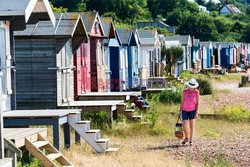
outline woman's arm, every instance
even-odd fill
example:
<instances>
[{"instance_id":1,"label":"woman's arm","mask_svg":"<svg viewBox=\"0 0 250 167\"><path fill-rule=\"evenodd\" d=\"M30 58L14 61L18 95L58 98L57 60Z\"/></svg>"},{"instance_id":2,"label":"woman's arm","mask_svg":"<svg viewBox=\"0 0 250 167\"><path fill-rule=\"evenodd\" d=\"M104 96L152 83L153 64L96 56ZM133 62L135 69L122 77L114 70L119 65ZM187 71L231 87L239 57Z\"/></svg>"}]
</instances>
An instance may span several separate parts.
<instances>
[{"instance_id":1,"label":"woman's arm","mask_svg":"<svg viewBox=\"0 0 250 167\"><path fill-rule=\"evenodd\" d=\"M185 96L184 95L184 91L183 91L181 104L180 105L179 116L181 114L184 101Z\"/></svg>"},{"instance_id":2,"label":"woman's arm","mask_svg":"<svg viewBox=\"0 0 250 167\"><path fill-rule=\"evenodd\" d=\"M197 90L196 103L196 113L195 118L197 118L198 117L199 105L200 98L199 91Z\"/></svg>"}]
</instances>

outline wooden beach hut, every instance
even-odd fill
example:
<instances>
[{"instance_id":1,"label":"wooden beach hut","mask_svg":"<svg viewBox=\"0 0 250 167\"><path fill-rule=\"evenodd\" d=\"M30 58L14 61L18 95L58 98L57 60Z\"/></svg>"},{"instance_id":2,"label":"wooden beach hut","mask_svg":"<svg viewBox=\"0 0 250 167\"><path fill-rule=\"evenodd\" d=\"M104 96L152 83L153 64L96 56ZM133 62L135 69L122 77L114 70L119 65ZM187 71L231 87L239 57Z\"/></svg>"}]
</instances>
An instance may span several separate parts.
<instances>
[{"instance_id":1,"label":"wooden beach hut","mask_svg":"<svg viewBox=\"0 0 250 167\"><path fill-rule=\"evenodd\" d=\"M218 42L221 46L221 66L224 68L229 68L227 69L232 68L230 67L236 63L236 51L235 47L236 47L234 42Z\"/></svg>"},{"instance_id":2,"label":"wooden beach hut","mask_svg":"<svg viewBox=\"0 0 250 167\"><path fill-rule=\"evenodd\" d=\"M212 42L213 50L213 54L215 58L215 66L220 67L221 65L221 44L217 42Z\"/></svg>"},{"instance_id":3,"label":"wooden beach hut","mask_svg":"<svg viewBox=\"0 0 250 167\"><path fill-rule=\"evenodd\" d=\"M130 89L129 84L128 67L129 69L128 60L128 52L129 40L132 35L132 31L129 29L123 29L117 28L119 29L116 29L117 38L119 39L121 47L120 50L120 78L122 83L122 87L121 85L123 91L128 91Z\"/></svg>"},{"instance_id":4,"label":"wooden beach hut","mask_svg":"<svg viewBox=\"0 0 250 167\"><path fill-rule=\"evenodd\" d=\"M140 72L140 87L147 87L148 83L148 78L151 77L160 77L161 56L161 45L160 40L159 40L157 31L151 30L138 30L138 32L141 44L140 47L140 54L138 58L138 64Z\"/></svg>"},{"instance_id":5,"label":"wooden beach hut","mask_svg":"<svg viewBox=\"0 0 250 167\"><path fill-rule=\"evenodd\" d=\"M105 73L106 77L106 87L107 92L111 92L109 91L115 92L119 92L121 88L121 84L119 76L120 72L120 45L116 35L115 28L113 23L112 18L108 17L103 17L102 16L101 21L106 38L106 39L103 40L104 49L106 69Z\"/></svg>"},{"instance_id":6,"label":"wooden beach hut","mask_svg":"<svg viewBox=\"0 0 250 167\"><path fill-rule=\"evenodd\" d=\"M17 109L55 109L63 103L73 101L73 72L74 68L73 63L73 54L87 38L83 22L79 14L75 13L62 13L60 14L55 14L56 18L56 27L54 28L50 22L44 21L39 22L35 25L31 25L24 31L15 33L16 61L17 79L16 77L17 85Z\"/></svg>"},{"instance_id":7,"label":"wooden beach hut","mask_svg":"<svg viewBox=\"0 0 250 167\"><path fill-rule=\"evenodd\" d=\"M140 52L140 42L139 35L137 30L131 30L131 35L129 39L128 46L128 73L129 89L132 90L140 90L140 78L139 74L138 59Z\"/></svg>"},{"instance_id":8,"label":"wooden beach hut","mask_svg":"<svg viewBox=\"0 0 250 167\"><path fill-rule=\"evenodd\" d=\"M53 125L53 138L55 147L59 149L60 143L60 126L64 124L65 144L66 146L70 146L70 127L74 129L76 133L76 142L82 137L96 152L103 152L110 151L109 143L109 139L102 139L100 136L100 130L90 130L90 121L81 121L81 111L82 107L91 107L94 111L93 106L96 107L96 102L84 103L84 104L79 101L74 101L73 94L73 84L74 86L73 72L74 68L73 63L73 55L78 49L87 39L87 33L84 26L81 15L78 13L62 13L60 14L56 14L56 24L55 28L48 22L38 22L35 26L30 26L24 31L15 34L16 44L16 51L17 86L17 105L18 109L25 109L24 115L18 119L11 111L5 116L12 119L5 119L10 124L13 119L19 126L40 125ZM112 105L103 103L101 102L98 107L102 107L103 111L108 108L108 111L113 112L110 108L117 103L112 102ZM65 110L65 108L74 108L70 110ZM34 109L30 111L26 109ZM62 108L59 110L56 108Z\"/></svg>"},{"instance_id":9,"label":"wooden beach hut","mask_svg":"<svg viewBox=\"0 0 250 167\"><path fill-rule=\"evenodd\" d=\"M200 44L204 50L203 51L203 67L204 69L209 68L213 67L212 66L213 49L212 42L208 42L210 41L206 42L200 42Z\"/></svg>"},{"instance_id":10,"label":"wooden beach hut","mask_svg":"<svg viewBox=\"0 0 250 167\"><path fill-rule=\"evenodd\" d=\"M75 60L79 63L80 59L82 61L81 66L82 70L81 71L81 75L78 75L78 86L81 85L81 89L78 90L78 94L90 92L101 92L106 91L105 80L106 80L105 75L104 76L106 66L105 61L104 49L103 44L103 39L106 38L104 32L98 12L83 12L79 15L81 15L83 21L86 28L87 34L89 39L88 43L83 43L75 56L79 57ZM79 78L81 80L81 84L79 80Z\"/></svg>"},{"instance_id":11,"label":"wooden beach hut","mask_svg":"<svg viewBox=\"0 0 250 167\"><path fill-rule=\"evenodd\" d=\"M0 55L1 59L0 86L0 100L1 98L0 119L1 124L0 131L0 138L1 136L0 145L0 165L6 167L17 166L17 157L22 155L20 148L25 148L46 166L56 166L55 162L52 162L51 156L57 154L57 163L64 166L71 166L73 165L44 138L47 136L47 130L44 128L3 128L2 124L4 127L14 125L6 123L5 117L11 110L11 108L15 109L16 84L15 79L15 73L16 63L14 39L14 31L22 31L30 24L34 24L41 20L48 20L53 27L55 24L55 18L47 0L15 0L9 1L5 0L1 0L0 13ZM47 153L48 155L43 154L39 149L35 143L42 143L46 143ZM14 115L20 119L23 112L19 111L20 115L15 112ZM3 159L6 157L10 157L11 158ZM52 150L53 154L50 154Z\"/></svg>"}]
</instances>

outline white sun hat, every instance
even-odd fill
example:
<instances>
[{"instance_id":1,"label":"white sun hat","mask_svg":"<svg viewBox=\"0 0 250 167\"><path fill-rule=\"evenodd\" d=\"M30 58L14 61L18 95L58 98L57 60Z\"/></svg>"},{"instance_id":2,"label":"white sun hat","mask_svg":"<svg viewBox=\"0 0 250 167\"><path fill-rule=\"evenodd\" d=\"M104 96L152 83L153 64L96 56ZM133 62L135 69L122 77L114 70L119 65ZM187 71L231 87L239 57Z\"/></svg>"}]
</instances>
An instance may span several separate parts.
<instances>
[{"instance_id":1,"label":"white sun hat","mask_svg":"<svg viewBox=\"0 0 250 167\"><path fill-rule=\"evenodd\" d=\"M199 85L197 81L195 80L197 79L190 79L189 81L185 83L185 85L191 88L197 88Z\"/></svg>"}]
</instances>

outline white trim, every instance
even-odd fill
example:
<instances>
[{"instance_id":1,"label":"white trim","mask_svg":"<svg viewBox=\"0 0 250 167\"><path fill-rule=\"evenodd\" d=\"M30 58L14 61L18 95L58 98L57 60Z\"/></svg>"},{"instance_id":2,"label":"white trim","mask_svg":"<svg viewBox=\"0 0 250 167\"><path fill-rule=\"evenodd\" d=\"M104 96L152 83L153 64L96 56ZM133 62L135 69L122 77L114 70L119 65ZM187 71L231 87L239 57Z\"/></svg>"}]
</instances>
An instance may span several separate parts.
<instances>
[{"instance_id":1,"label":"white trim","mask_svg":"<svg viewBox=\"0 0 250 167\"><path fill-rule=\"evenodd\" d=\"M80 18L80 14L78 14L78 17L75 25L72 32L71 36L72 38L74 34L79 22ZM76 12L76 14L77 14L77 13Z\"/></svg>"},{"instance_id":2,"label":"white trim","mask_svg":"<svg viewBox=\"0 0 250 167\"><path fill-rule=\"evenodd\" d=\"M58 28L63 15L63 13L61 13L57 24L53 34L54 36L56 33Z\"/></svg>"},{"instance_id":3,"label":"white trim","mask_svg":"<svg viewBox=\"0 0 250 167\"><path fill-rule=\"evenodd\" d=\"M37 1L38 0L30 0L30 2L27 7L25 11L25 22L27 23L32 13L34 8L35 8Z\"/></svg>"},{"instance_id":4,"label":"white trim","mask_svg":"<svg viewBox=\"0 0 250 167\"><path fill-rule=\"evenodd\" d=\"M48 0L42 0L46 8L46 12L47 11L51 21L54 27L55 27L56 21L56 19L53 12L51 6L50 8L50 4ZM37 0L39 1L41 0Z\"/></svg>"}]
</instances>

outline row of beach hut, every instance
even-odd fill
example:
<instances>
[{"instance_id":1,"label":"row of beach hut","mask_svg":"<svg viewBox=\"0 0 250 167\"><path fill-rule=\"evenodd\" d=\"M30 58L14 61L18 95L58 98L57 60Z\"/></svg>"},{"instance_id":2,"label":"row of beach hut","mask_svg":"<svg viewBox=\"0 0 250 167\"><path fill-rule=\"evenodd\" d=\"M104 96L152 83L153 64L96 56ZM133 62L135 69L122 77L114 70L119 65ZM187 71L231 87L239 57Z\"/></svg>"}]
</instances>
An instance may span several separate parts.
<instances>
[{"instance_id":1,"label":"row of beach hut","mask_svg":"<svg viewBox=\"0 0 250 167\"><path fill-rule=\"evenodd\" d=\"M111 18L100 17L97 12L84 12L82 13L60 13L55 14L56 22L55 28L49 21L41 21L36 24L30 25L23 31L15 32L16 70L16 95L17 107L26 109L30 106L39 108L54 108L78 98L79 95L91 92L117 92L133 90L139 90L143 87L147 87L147 79L150 77L158 77L162 76L162 67L160 51L161 47L157 31L136 30L128 29L115 29L114 25Z\"/></svg>"},{"instance_id":2,"label":"row of beach hut","mask_svg":"<svg viewBox=\"0 0 250 167\"><path fill-rule=\"evenodd\" d=\"M180 36L160 37L162 42L167 47L175 46L179 46L183 48L184 53L183 54L183 59L177 62L173 70L173 74L177 76L183 71L188 70L197 72L201 70L212 69L219 69L223 68L225 69L229 69L234 66L238 66L241 65L245 66L249 66L250 60L250 44L245 43L229 42L221 42L201 41L192 37L188 35L184 35Z\"/></svg>"},{"instance_id":3,"label":"row of beach hut","mask_svg":"<svg viewBox=\"0 0 250 167\"><path fill-rule=\"evenodd\" d=\"M154 77L163 77L164 65L164 60L161 60L161 45L169 46L176 45L183 47L183 59L175 64L173 71L173 75L178 75L183 71L187 70L198 71L202 69L221 68L230 68L231 66L241 64L248 65L250 48L249 44L226 42L203 42L189 35L177 36L162 36L153 30L123 29L115 28L112 18L99 16L98 12L84 12L80 13L55 13L56 20L55 27L48 21L41 21L32 25L28 25L26 30L15 33L16 69L16 101L18 107L26 109L30 106L37 106L37 108L54 108L78 98L81 94L92 92L118 92L144 89L148 87L148 79Z\"/></svg>"}]
</instances>

